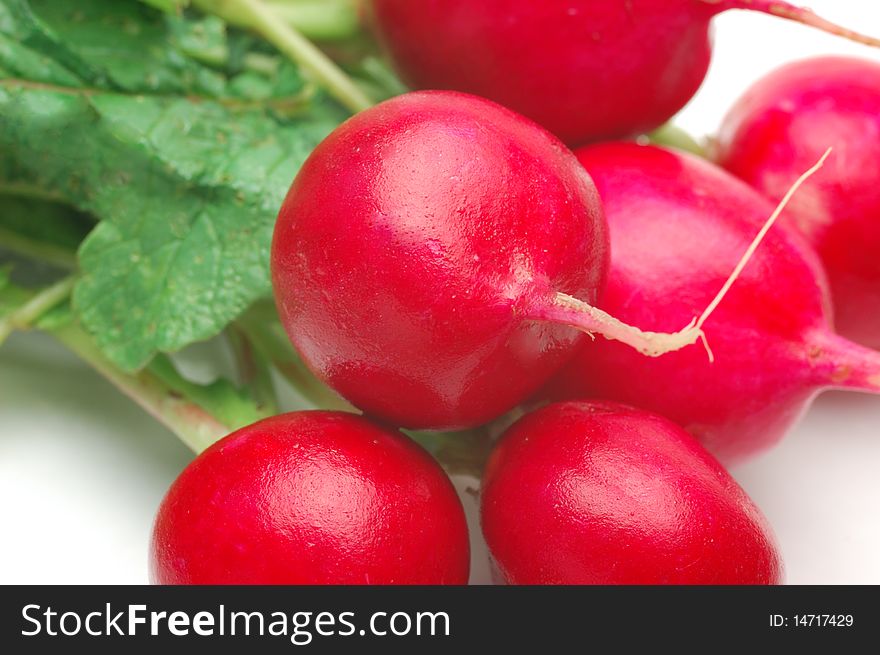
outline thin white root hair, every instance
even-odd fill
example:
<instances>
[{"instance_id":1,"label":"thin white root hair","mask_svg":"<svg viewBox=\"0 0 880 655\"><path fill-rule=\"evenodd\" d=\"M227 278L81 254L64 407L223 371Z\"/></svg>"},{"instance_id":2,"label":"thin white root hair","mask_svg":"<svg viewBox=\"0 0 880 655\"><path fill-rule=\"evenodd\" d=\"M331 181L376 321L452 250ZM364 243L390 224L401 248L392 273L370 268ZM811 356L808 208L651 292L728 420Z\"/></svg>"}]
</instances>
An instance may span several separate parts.
<instances>
[{"instance_id":1,"label":"thin white root hair","mask_svg":"<svg viewBox=\"0 0 880 655\"><path fill-rule=\"evenodd\" d=\"M763 241L791 200L803 184L821 169L832 152L832 148L828 148L817 162L797 179L787 192L750 245L727 280L718 293L694 324L694 328L700 332L705 347L709 356L710 362L715 360L702 328L705 322L717 308L741 274Z\"/></svg>"},{"instance_id":2,"label":"thin white root hair","mask_svg":"<svg viewBox=\"0 0 880 655\"><path fill-rule=\"evenodd\" d=\"M649 357L658 357L696 343L701 342L706 351L709 361L714 363L715 359L703 326L717 308L741 274L794 195L807 180L821 169L833 149L829 148L815 165L797 179L774 210L743 255L722 287L700 316L696 317L678 332L667 333L644 331L621 321L600 309L564 293L556 293L552 303L562 311L562 315L555 314L553 318L578 328L595 338L595 333L601 334L608 339L620 341Z\"/></svg>"}]
</instances>

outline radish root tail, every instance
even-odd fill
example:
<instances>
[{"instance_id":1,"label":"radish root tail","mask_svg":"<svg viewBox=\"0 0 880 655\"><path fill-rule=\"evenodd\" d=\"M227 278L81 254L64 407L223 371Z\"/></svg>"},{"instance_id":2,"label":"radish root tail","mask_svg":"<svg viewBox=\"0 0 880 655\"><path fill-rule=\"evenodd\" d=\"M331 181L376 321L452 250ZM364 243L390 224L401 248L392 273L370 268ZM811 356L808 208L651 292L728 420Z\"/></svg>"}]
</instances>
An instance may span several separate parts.
<instances>
[{"instance_id":1,"label":"radish root tail","mask_svg":"<svg viewBox=\"0 0 880 655\"><path fill-rule=\"evenodd\" d=\"M831 152L830 147L815 165L798 178L785 195L751 243L722 287L700 316L696 317L681 330L671 333L644 331L621 321L606 312L578 299L563 293L555 293L549 306L538 308L534 318L562 323L574 327L591 335L598 333L610 340L617 340L650 357L658 357L700 342L704 347L710 362L714 362L714 356L703 326L717 308L741 274L794 195L806 181L821 169Z\"/></svg>"},{"instance_id":2,"label":"radish root tail","mask_svg":"<svg viewBox=\"0 0 880 655\"><path fill-rule=\"evenodd\" d=\"M758 12L797 22L833 35L872 47L880 47L880 39L858 32L835 23L820 16L811 10L782 0L702 0L704 3L717 6L719 12L729 9L739 9Z\"/></svg>"}]
</instances>

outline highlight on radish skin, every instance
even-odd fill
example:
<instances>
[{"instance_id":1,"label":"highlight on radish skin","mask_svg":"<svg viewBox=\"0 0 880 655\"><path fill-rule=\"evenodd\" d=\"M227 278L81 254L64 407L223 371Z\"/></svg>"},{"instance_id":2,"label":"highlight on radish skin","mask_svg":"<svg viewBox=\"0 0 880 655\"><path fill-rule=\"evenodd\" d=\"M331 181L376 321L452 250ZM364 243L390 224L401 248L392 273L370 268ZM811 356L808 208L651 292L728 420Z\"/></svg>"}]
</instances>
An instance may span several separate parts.
<instances>
[{"instance_id":1,"label":"highlight on radish skin","mask_svg":"<svg viewBox=\"0 0 880 655\"><path fill-rule=\"evenodd\" d=\"M712 52L709 26L713 17L727 10L740 9L768 14L798 22L872 46L880 45L878 40L834 24L801 7L776 0L632 0L624 3L601 0L569 0L565 2L537 2L533 0L499 0L476 2L472 0L368 0L373 25L403 79L413 88L458 90L484 96L536 120L570 145L649 132L665 123L689 101L705 78Z\"/></svg>"},{"instance_id":2,"label":"highlight on radish skin","mask_svg":"<svg viewBox=\"0 0 880 655\"><path fill-rule=\"evenodd\" d=\"M316 374L357 407L392 424L415 429L460 429L484 424L511 409L538 390L564 364L586 332L602 334L655 356L696 343L703 334L692 315L669 334L642 332L594 308L605 281L608 259L607 227L595 187L571 151L533 122L489 101L453 92L419 92L393 98L348 120L321 143L304 164L285 199L274 232L271 260L274 289L281 318L293 343Z\"/></svg>"},{"instance_id":3,"label":"highlight on radish skin","mask_svg":"<svg viewBox=\"0 0 880 655\"><path fill-rule=\"evenodd\" d=\"M880 63L851 57L817 57L789 64L775 71L753 85L733 107L724 122L715 146L714 158L722 166L773 200L778 199L801 167L830 143L836 151L829 165L793 201L785 223L800 232L819 253L829 277L834 305L836 329L843 335L869 347L880 348L880 185L875 177L880 159Z\"/></svg>"},{"instance_id":4,"label":"highlight on radish skin","mask_svg":"<svg viewBox=\"0 0 880 655\"><path fill-rule=\"evenodd\" d=\"M728 462L744 459L778 441L821 389L841 388L880 393L880 355L834 334L826 277L814 252L794 234L779 224L767 236L706 324L716 358L713 364L692 348L650 360L605 339L585 344L544 393L549 399L607 398L663 414L693 433L715 454ZM627 143L613 143L581 149L576 153L597 185L609 223L612 257L602 308L630 324L669 327L703 308L727 276L772 207L765 197L709 162L679 152Z\"/></svg>"}]
</instances>

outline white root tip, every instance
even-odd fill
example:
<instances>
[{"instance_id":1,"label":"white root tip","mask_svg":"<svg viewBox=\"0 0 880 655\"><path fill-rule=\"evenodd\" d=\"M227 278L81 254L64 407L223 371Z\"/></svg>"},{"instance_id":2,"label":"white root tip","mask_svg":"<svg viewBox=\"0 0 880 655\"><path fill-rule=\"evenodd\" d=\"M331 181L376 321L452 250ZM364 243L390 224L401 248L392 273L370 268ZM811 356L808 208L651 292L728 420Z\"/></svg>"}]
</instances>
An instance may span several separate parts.
<instances>
[{"instance_id":1,"label":"white root tip","mask_svg":"<svg viewBox=\"0 0 880 655\"><path fill-rule=\"evenodd\" d=\"M684 329L671 333L643 332L644 342L638 349L641 354L654 358L659 357L677 351L701 341L705 348L710 362L714 362L714 357L703 329L697 325L698 319L694 318Z\"/></svg>"}]
</instances>

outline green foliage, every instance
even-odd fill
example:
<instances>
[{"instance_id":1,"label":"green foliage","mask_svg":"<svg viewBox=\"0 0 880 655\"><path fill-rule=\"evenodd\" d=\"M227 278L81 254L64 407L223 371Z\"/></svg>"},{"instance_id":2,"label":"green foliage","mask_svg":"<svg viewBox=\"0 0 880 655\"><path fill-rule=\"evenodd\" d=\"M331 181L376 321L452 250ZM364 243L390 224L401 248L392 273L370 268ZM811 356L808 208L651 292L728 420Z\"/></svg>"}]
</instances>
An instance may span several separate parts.
<instances>
[{"instance_id":1,"label":"green foliage","mask_svg":"<svg viewBox=\"0 0 880 655\"><path fill-rule=\"evenodd\" d=\"M11 280L11 266L4 266L0 268L0 319L2 319L10 314L23 304L30 296L26 291L13 284Z\"/></svg>"},{"instance_id":2,"label":"green foliage","mask_svg":"<svg viewBox=\"0 0 880 655\"><path fill-rule=\"evenodd\" d=\"M44 247L49 246L71 253L75 252L94 224L91 218L68 206L45 200L0 195L0 246L4 243L5 238L11 239L16 237L36 243Z\"/></svg>"},{"instance_id":3,"label":"green foliage","mask_svg":"<svg viewBox=\"0 0 880 655\"><path fill-rule=\"evenodd\" d=\"M83 0L73 3L48 0L0 0L0 190L33 190L92 215L100 221L79 248L80 277L74 293L73 311L105 355L125 371L143 368L159 352L173 352L219 333L252 302L269 294L268 253L275 216L289 184L308 153L346 114L307 84L296 69L244 33L229 34L216 19L163 13L142 3L113 0Z\"/></svg>"}]
</instances>

